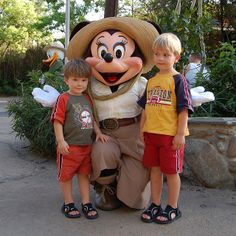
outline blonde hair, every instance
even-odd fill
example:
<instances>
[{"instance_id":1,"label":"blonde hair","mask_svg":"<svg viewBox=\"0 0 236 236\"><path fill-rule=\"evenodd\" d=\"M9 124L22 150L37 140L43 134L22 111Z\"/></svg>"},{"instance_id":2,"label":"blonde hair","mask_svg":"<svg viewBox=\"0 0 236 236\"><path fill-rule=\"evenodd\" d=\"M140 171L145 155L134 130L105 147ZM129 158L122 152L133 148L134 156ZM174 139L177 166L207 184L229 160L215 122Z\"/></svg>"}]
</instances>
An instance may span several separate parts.
<instances>
[{"instance_id":1,"label":"blonde hair","mask_svg":"<svg viewBox=\"0 0 236 236\"><path fill-rule=\"evenodd\" d=\"M90 78L92 74L92 70L91 67L85 60L81 59L74 59L70 61L64 66L64 76L66 80L68 78L71 77Z\"/></svg>"},{"instance_id":2,"label":"blonde hair","mask_svg":"<svg viewBox=\"0 0 236 236\"><path fill-rule=\"evenodd\" d=\"M160 35L159 35L154 42L153 47L153 49L154 53L157 49L158 48L166 49L171 52L175 54L176 55L180 55L182 50L181 43L179 39L175 34L171 33L164 33Z\"/></svg>"}]
</instances>

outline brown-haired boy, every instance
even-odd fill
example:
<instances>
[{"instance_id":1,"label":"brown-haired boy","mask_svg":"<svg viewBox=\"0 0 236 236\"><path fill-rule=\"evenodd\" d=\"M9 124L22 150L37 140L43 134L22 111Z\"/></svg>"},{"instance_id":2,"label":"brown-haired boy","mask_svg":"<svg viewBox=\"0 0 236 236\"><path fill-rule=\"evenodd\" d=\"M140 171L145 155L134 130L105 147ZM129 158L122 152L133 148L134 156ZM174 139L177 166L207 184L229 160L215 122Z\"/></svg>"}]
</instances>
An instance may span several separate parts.
<instances>
[{"instance_id":1,"label":"brown-haired boy","mask_svg":"<svg viewBox=\"0 0 236 236\"><path fill-rule=\"evenodd\" d=\"M53 110L51 121L53 122L57 145L57 156L58 178L64 198L64 203L61 210L64 215L69 218L80 218L80 211L75 206L72 194L72 179L76 174L78 181L82 202L82 210L87 219L94 219L98 217L98 211L91 205L89 198L89 175L91 171L91 159L90 157L93 132L96 132L96 140L100 140L105 143L109 138L108 136L102 134L94 119L93 115L92 102L89 96L85 93L91 74L91 67L84 60L80 59L78 60L72 60L67 63L64 68L64 79L69 88L70 89L59 96Z\"/></svg>"}]
</instances>

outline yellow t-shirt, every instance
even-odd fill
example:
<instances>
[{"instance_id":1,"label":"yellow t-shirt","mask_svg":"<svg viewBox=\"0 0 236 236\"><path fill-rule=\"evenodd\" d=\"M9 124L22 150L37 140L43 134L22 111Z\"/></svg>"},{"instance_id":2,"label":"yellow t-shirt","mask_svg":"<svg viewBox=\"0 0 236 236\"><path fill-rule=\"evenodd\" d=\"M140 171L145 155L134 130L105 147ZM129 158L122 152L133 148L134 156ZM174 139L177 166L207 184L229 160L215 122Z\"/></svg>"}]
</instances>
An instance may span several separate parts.
<instances>
[{"instance_id":1,"label":"yellow t-shirt","mask_svg":"<svg viewBox=\"0 0 236 236\"><path fill-rule=\"evenodd\" d=\"M184 109L188 109L191 113L193 110L190 95L187 84L186 79L179 74L175 75L169 74L158 74L148 80L146 91L145 94L146 98L141 98L138 103L143 107L144 103L145 105L146 120L143 129L144 133L145 132L175 136L177 132L178 118L178 113ZM189 135L189 131L186 129L185 135Z\"/></svg>"}]
</instances>

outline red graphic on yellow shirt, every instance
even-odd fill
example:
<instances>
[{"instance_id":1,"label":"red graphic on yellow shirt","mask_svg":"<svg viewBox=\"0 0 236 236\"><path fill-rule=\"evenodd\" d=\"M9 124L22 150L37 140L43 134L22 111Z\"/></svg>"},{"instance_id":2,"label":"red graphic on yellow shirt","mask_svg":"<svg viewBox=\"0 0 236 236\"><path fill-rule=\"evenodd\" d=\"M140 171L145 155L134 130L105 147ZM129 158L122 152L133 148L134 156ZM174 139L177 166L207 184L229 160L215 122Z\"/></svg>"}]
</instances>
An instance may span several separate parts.
<instances>
[{"instance_id":1,"label":"red graphic on yellow shirt","mask_svg":"<svg viewBox=\"0 0 236 236\"><path fill-rule=\"evenodd\" d=\"M171 105L171 91L163 89L160 89L162 88L158 86L153 88L148 91L147 100L147 104L152 105L158 105L156 104L163 105Z\"/></svg>"}]
</instances>

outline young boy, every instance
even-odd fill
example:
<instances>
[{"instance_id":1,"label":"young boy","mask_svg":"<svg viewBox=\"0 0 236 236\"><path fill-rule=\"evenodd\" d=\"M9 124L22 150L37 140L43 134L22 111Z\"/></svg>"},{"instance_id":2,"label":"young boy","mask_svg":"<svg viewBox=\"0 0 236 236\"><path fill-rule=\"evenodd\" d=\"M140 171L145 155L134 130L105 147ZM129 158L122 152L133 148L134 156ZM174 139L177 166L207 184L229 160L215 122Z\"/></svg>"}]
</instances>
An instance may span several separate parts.
<instances>
[{"instance_id":1,"label":"young boy","mask_svg":"<svg viewBox=\"0 0 236 236\"><path fill-rule=\"evenodd\" d=\"M91 76L91 67L83 60L72 60L67 63L64 68L64 79L69 88L68 91L60 95L53 109L51 119L53 123L57 146L57 157L58 177L64 198L64 203L61 210L64 215L69 218L80 218L80 212L75 206L72 195L72 179L76 174L78 181L82 202L82 210L87 219L94 219L98 217L98 211L91 205L89 198L89 175L91 171L91 160L90 158L93 130L96 134L96 141L100 140L105 143L109 138L108 136L102 134L93 117L92 108L92 103L90 97L85 92Z\"/></svg>"},{"instance_id":2,"label":"young boy","mask_svg":"<svg viewBox=\"0 0 236 236\"><path fill-rule=\"evenodd\" d=\"M141 219L145 222L155 222L161 224L165 224L170 223L181 217L181 212L178 207L178 203L180 188L180 179L179 174L182 170L185 140L185 136L189 134L187 129L188 113L193 112L190 95L187 86L186 80L174 69L174 65L180 59L181 47L181 43L177 36L171 33L163 33L155 40L153 48L154 54L154 61L159 71L153 78L149 79L145 93L137 103L144 109L141 118L140 131L141 138L145 144L143 163L145 167L150 168L151 196L152 203L142 214ZM167 176L168 195L166 210L162 210L161 203L161 198L163 183L163 174Z\"/></svg>"}]
</instances>

